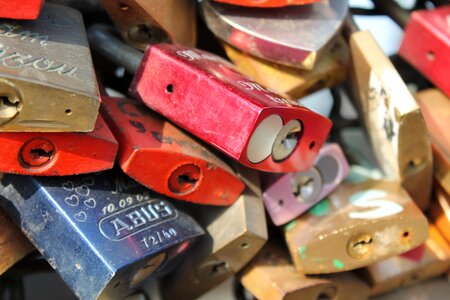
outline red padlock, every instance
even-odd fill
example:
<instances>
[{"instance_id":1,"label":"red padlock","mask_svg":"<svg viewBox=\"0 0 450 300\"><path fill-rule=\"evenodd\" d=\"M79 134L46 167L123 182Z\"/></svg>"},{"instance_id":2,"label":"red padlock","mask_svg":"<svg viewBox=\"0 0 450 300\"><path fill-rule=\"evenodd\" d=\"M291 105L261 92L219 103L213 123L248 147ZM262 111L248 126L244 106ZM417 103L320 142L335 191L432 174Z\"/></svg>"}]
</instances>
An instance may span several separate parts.
<instances>
[{"instance_id":1,"label":"red padlock","mask_svg":"<svg viewBox=\"0 0 450 300\"><path fill-rule=\"evenodd\" d=\"M258 7L282 7L292 5L303 5L318 2L321 0L214 0L217 2L221 2L226 3L243 6Z\"/></svg>"},{"instance_id":2,"label":"red padlock","mask_svg":"<svg viewBox=\"0 0 450 300\"><path fill-rule=\"evenodd\" d=\"M444 92L448 96L450 96L450 81L448 77L450 65L450 5L445 5L432 10L422 10L413 12L410 20L405 29L403 40L399 50L399 54Z\"/></svg>"},{"instance_id":3,"label":"red padlock","mask_svg":"<svg viewBox=\"0 0 450 300\"><path fill-rule=\"evenodd\" d=\"M229 166L209 150L172 124L136 101L124 99L104 97L102 105L102 113L119 142L118 162L125 173L142 184L158 192L169 196L173 198L201 204L214 205L230 205L235 202L245 187L242 182Z\"/></svg>"},{"instance_id":4,"label":"red padlock","mask_svg":"<svg viewBox=\"0 0 450 300\"><path fill-rule=\"evenodd\" d=\"M162 114L172 121L246 166L263 171L274 172L290 172L306 170L312 166L320 148L325 141L332 125L330 120L292 101L286 99L270 91L237 72L232 64L216 55L193 48L164 44L159 44L148 48L130 87L131 94L140 99L149 107Z\"/></svg>"},{"instance_id":5,"label":"red padlock","mask_svg":"<svg viewBox=\"0 0 450 300\"><path fill-rule=\"evenodd\" d=\"M38 18L41 9L45 1L43 0L0 0L0 18L15 19L25 19L34 20Z\"/></svg>"},{"instance_id":6,"label":"red padlock","mask_svg":"<svg viewBox=\"0 0 450 300\"><path fill-rule=\"evenodd\" d=\"M62 176L89 173L110 169L113 167L118 146L117 142L101 116L98 116L93 133L24 133L26 132L14 133L6 132L0 134L0 172L27 175L54 176Z\"/></svg>"}]
</instances>

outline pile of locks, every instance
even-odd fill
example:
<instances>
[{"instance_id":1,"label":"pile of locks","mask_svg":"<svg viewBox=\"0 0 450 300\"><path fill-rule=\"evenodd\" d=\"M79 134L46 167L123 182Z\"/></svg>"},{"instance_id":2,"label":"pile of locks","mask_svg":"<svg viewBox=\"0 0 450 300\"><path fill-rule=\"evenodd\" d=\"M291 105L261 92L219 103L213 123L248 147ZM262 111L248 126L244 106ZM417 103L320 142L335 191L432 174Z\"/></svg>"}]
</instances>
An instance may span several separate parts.
<instances>
[{"instance_id":1,"label":"pile of locks","mask_svg":"<svg viewBox=\"0 0 450 300\"><path fill-rule=\"evenodd\" d=\"M234 276L238 284L237 294L248 299L364 299L448 273L450 265L450 98L450 5L406 12L393 1L373 1L376 13L387 14L406 29L398 55L388 59L369 32L357 29L346 1L288 0L177 0L57 1L1 1L0 42L0 200L0 294L14 299L10 282L19 261L37 249L79 299L124 298L157 279L163 299L195 299ZM358 114L341 113L354 105Z\"/></svg>"}]
</instances>

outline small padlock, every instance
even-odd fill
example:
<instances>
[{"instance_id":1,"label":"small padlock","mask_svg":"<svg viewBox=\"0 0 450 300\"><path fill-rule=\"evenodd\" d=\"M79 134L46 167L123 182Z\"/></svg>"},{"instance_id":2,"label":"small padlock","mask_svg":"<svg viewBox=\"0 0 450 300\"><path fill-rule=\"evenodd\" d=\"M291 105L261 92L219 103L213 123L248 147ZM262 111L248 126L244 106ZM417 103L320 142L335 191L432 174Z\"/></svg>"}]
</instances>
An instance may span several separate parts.
<instances>
[{"instance_id":1,"label":"small padlock","mask_svg":"<svg viewBox=\"0 0 450 300\"><path fill-rule=\"evenodd\" d=\"M292 5L303 5L318 2L321 0L214 0L214 1L232 4L241 6L260 7L280 7Z\"/></svg>"},{"instance_id":2,"label":"small padlock","mask_svg":"<svg viewBox=\"0 0 450 300\"><path fill-rule=\"evenodd\" d=\"M155 276L167 269L174 259L187 250L193 241L204 233L191 217L178 210L171 204L169 199L149 191L116 169L88 175L65 177L36 177L5 174L2 179L0 192L3 206L20 226L25 234L78 297L84 299L119 298L131 293L148 280L150 276Z\"/></svg>"},{"instance_id":3,"label":"small padlock","mask_svg":"<svg viewBox=\"0 0 450 300\"><path fill-rule=\"evenodd\" d=\"M447 240L450 244L450 195L438 184L436 184L434 194L435 192L435 198L431 206L430 211L430 215L433 222L442 234Z\"/></svg>"},{"instance_id":4,"label":"small padlock","mask_svg":"<svg viewBox=\"0 0 450 300\"><path fill-rule=\"evenodd\" d=\"M31 244L16 225L5 212L4 210L0 208L0 275L7 271L11 267L16 263L29 254L35 250Z\"/></svg>"},{"instance_id":5,"label":"small padlock","mask_svg":"<svg viewBox=\"0 0 450 300\"><path fill-rule=\"evenodd\" d=\"M199 204L218 205L230 205L234 203L244 189L244 185L231 168L207 148L175 126L140 103L132 100L104 97L102 101L102 114L110 126L119 142L120 148L118 159L119 164L125 173L142 184L158 192L174 198Z\"/></svg>"},{"instance_id":6,"label":"small padlock","mask_svg":"<svg viewBox=\"0 0 450 300\"><path fill-rule=\"evenodd\" d=\"M316 160L315 166L308 170L302 172L285 174L274 180L264 192L263 197L264 204L272 220L275 225L282 225L294 219L306 211L333 191L343 180L348 174L349 170L349 166L344 154L338 144L330 143L332 144L326 144L322 147Z\"/></svg>"},{"instance_id":7,"label":"small padlock","mask_svg":"<svg viewBox=\"0 0 450 300\"><path fill-rule=\"evenodd\" d=\"M303 97L323 88L336 86L341 83L345 79L349 62L349 50L347 45L343 38L339 37L326 56L321 59L313 69L309 71L280 65L252 56L226 44L223 45L227 55L241 73L251 78L262 86L282 95L287 95L295 99Z\"/></svg>"},{"instance_id":8,"label":"small padlock","mask_svg":"<svg viewBox=\"0 0 450 300\"><path fill-rule=\"evenodd\" d=\"M54 4L45 4L38 20L19 22L9 20L0 20L0 131L41 132L45 131L62 132L88 132L93 130L98 115L99 99L96 79L81 14L75 10L67 7Z\"/></svg>"},{"instance_id":9,"label":"small padlock","mask_svg":"<svg viewBox=\"0 0 450 300\"><path fill-rule=\"evenodd\" d=\"M3 146L0 149L0 172L27 175L54 176L72 175L96 172L111 169L114 164L118 146L117 142L102 117L99 115L93 132L89 133L71 133L67 132L61 133L52 132L46 133L16 133L8 132L0 133L0 142Z\"/></svg>"},{"instance_id":10,"label":"small padlock","mask_svg":"<svg viewBox=\"0 0 450 300\"><path fill-rule=\"evenodd\" d=\"M351 270L369 265L376 262L408 251L418 246L428 238L428 224L425 217L408 195L398 183L385 181L368 181L357 184L343 184L327 198L315 206L307 213L284 226L286 240L293 260L298 271L308 274L316 274L331 273Z\"/></svg>"},{"instance_id":11,"label":"small padlock","mask_svg":"<svg viewBox=\"0 0 450 300\"><path fill-rule=\"evenodd\" d=\"M195 1L189 0L167 0L163 1L155 0L101 0L102 4L117 27L125 41L134 47L144 51L149 44L165 42L170 42L187 46L195 46L196 38L196 10Z\"/></svg>"},{"instance_id":12,"label":"small padlock","mask_svg":"<svg viewBox=\"0 0 450 300\"><path fill-rule=\"evenodd\" d=\"M229 5L208 0L201 1L201 7L206 24L215 35L223 41L242 51L266 60L272 61L279 64L311 70L320 59L324 57L333 44L333 39L342 26L348 11L348 1L324 1L302 6L292 6L275 9L259 9Z\"/></svg>"},{"instance_id":13,"label":"small padlock","mask_svg":"<svg viewBox=\"0 0 450 300\"><path fill-rule=\"evenodd\" d=\"M230 207L224 208L201 207L198 213L198 221L206 230L206 235L199 240L192 250L192 252L176 270L163 279L162 293L165 299L195 299L231 277L245 266L258 252L263 246L268 238L264 209L261 199L247 189L242 196Z\"/></svg>"},{"instance_id":14,"label":"small padlock","mask_svg":"<svg viewBox=\"0 0 450 300\"><path fill-rule=\"evenodd\" d=\"M40 11L46 0L30 0L12 1L2 0L0 3L1 8L0 13L0 18L13 19L34 20L38 18Z\"/></svg>"},{"instance_id":15,"label":"small padlock","mask_svg":"<svg viewBox=\"0 0 450 300\"><path fill-rule=\"evenodd\" d=\"M432 182L432 150L425 123L418 106L400 76L373 37L368 31L353 33L350 38L350 47L353 64L351 84L356 93L355 97L358 102L374 152L381 169L389 179L400 181L404 187L421 209L425 210L429 204Z\"/></svg>"},{"instance_id":16,"label":"small padlock","mask_svg":"<svg viewBox=\"0 0 450 300\"><path fill-rule=\"evenodd\" d=\"M450 248L447 242L442 236L434 225L430 225L429 230L429 239L423 244L414 249L400 255L373 264L361 270L361 275L365 277L370 285L371 289L371 297L392 291L396 289L415 284L444 274L450 269Z\"/></svg>"}]
</instances>

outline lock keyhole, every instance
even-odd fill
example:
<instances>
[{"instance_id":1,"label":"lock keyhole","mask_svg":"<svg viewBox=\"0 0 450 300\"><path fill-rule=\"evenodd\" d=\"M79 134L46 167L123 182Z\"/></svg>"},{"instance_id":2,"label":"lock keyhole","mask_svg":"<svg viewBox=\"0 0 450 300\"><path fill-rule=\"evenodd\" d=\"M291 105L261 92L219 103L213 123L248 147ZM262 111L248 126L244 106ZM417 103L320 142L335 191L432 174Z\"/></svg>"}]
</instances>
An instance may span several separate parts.
<instances>
[{"instance_id":1,"label":"lock keyhole","mask_svg":"<svg viewBox=\"0 0 450 300\"><path fill-rule=\"evenodd\" d=\"M0 119L12 119L20 110L20 103L19 99L13 99L7 96L0 96Z\"/></svg>"},{"instance_id":2,"label":"lock keyhole","mask_svg":"<svg viewBox=\"0 0 450 300\"><path fill-rule=\"evenodd\" d=\"M313 193L314 187L314 182L313 178L304 176L300 176L298 180L296 185L293 191L293 193L296 197L303 196L307 198Z\"/></svg>"},{"instance_id":3,"label":"lock keyhole","mask_svg":"<svg viewBox=\"0 0 450 300\"><path fill-rule=\"evenodd\" d=\"M347 251L350 256L356 259L364 259L368 257L372 254L374 246L372 236L369 234L359 234L357 235L352 237L349 242L347 247Z\"/></svg>"},{"instance_id":4,"label":"lock keyhole","mask_svg":"<svg viewBox=\"0 0 450 300\"><path fill-rule=\"evenodd\" d=\"M191 192L196 189L201 178L202 173L200 168L193 164L187 164L179 167L174 171L172 173L169 178L169 188L172 193L179 194L186 194Z\"/></svg>"},{"instance_id":5,"label":"lock keyhole","mask_svg":"<svg viewBox=\"0 0 450 300\"><path fill-rule=\"evenodd\" d=\"M275 139L272 149L272 156L274 161L281 161L289 157L295 149L298 144L302 134L303 128L301 123L297 120L292 120L282 127Z\"/></svg>"},{"instance_id":6,"label":"lock keyhole","mask_svg":"<svg viewBox=\"0 0 450 300\"><path fill-rule=\"evenodd\" d=\"M47 164L52 161L54 157L56 152L56 148L54 144L49 140L45 138L35 138L26 142L20 151L20 157L23 163L25 168L39 167L43 166Z\"/></svg>"},{"instance_id":7,"label":"lock keyhole","mask_svg":"<svg viewBox=\"0 0 450 300\"><path fill-rule=\"evenodd\" d=\"M30 152L31 155L37 158L41 157L50 158L52 155L53 157L54 152L53 150L47 151L45 149L39 148L34 148L36 149L31 149Z\"/></svg>"}]
</instances>

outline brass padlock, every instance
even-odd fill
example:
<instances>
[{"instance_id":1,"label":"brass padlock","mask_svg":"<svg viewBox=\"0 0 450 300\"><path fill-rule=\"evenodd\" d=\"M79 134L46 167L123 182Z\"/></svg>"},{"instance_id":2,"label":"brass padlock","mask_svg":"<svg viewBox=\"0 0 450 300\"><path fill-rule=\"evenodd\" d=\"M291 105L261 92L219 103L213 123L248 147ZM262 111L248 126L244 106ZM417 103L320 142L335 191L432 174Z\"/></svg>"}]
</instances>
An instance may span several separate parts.
<instances>
[{"instance_id":1,"label":"brass padlock","mask_svg":"<svg viewBox=\"0 0 450 300\"><path fill-rule=\"evenodd\" d=\"M398 183L385 181L366 181L358 184L343 184L327 198L312 208L308 213L289 223L284 227L286 240L293 260L297 270L306 274L320 274L346 271L366 266L376 262L408 251L425 242L428 237L428 224L425 217L408 195Z\"/></svg>"},{"instance_id":2,"label":"brass padlock","mask_svg":"<svg viewBox=\"0 0 450 300\"><path fill-rule=\"evenodd\" d=\"M350 47L353 63L351 84L368 132L374 152L380 167L389 179L400 181L404 187L422 210L426 209L429 204L432 182L432 153L426 127L419 108L400 76L373 37L368 31L353 33L350 38Z\"/></svg>"},{"instance_id":3,"label":"brass padlock","mask_svg":"<svg viewBox=\"0 0 450 300\"><path fill-rule=\"evenodd\" d=\"M435 184L435 198L431 205L430 212L431 217L434 223L441 233L447 240L450 244L450 196L439 184Z\"/></svg>"},{"instance_id":4,"label":"brass padlock","mask_svg":"<svg viewBox=\"0 0 450 300\"><path fill-rule=\"evenodd\" d=\"M261 199L248 190L229 208L203 207L198 207L194 210L198 210L199 222L206 230L206 235L197 243L192 252L175 271L163 280L162 292L165 299L195 299L226 280L241 269L254 257L267 241L268 236L263 204Z\"/></svg>"},{"instance_id":5,"label":"brass padlock","mask_svg":"<svg viewBox=\"0 0 450 300\"><path fill-rule=\"evenodd\" d=\"M53 4L48 4L43 7L39 20L20 22L8 20L0 20L0 131L17 131L88 132L93 130L98 115L99 99L96 79L81 14L75 10L67 7Z\"/></svg>"},{"instance_id":6,"label":"brass padlock","mask_svg":"<svg viewBox=\"0 0 450 300\"><path fill-rule=\"evenodd\" d=\"M195 1L191 0L167 0L163 1L155 0L101 0L110 17L117 27L125 41L132 46L141 50L145 50L148 44L152 44L164 42L169 42L194 47L196 42L196 10Z\"/></svg>"},{"instance_id":7,"label":"brass padlock","mask_svg":"<svg viewBox=\"0 0 450 300\"><path fill-rule=\"evenodd\" d=\"M441 235L434 225L430 225L429 230L430 237L425 243L410 251L395 257L375 263L360 271L371 285L371 295L373 296L389 292L398 288L415 284L444 274L450 269L450 248L447 242Z\"/></svg>"},{"instance_id":8,"label":"brass padlock","mask_svg":"<svg viewBox=\"0 0 450 300\"><path fill-rule=\"evenodd\" d=\"M349 60L349 51L348 46L341 36L336 42L327 55L322 58L312 70L305 70L281 65L258 58L245 53L227 44L223 44L225 50L227 55L241 73L252 78L256 82L267 88L272 90L279 94L286 95L296 99L306 96L318 90L328 87L334 87L341 83L345 78Z\"/></svg>"}]
</instances>

